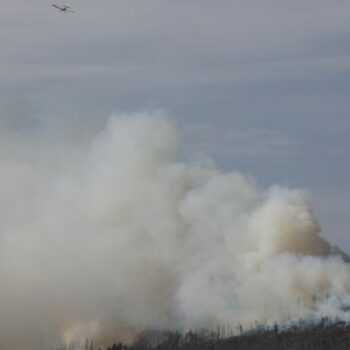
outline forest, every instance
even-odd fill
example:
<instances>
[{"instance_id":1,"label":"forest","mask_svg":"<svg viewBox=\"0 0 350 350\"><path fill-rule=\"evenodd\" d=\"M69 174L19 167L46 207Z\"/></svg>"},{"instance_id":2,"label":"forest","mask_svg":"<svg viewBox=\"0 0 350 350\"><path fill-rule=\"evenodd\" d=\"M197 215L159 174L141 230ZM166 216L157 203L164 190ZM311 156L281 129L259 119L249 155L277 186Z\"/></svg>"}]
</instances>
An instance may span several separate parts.
<instances>
[{"instance_id":1,"label":"forest","mask_svg":"<svg viewBox=\"0 0 350 350\"><path fill-rule=\"evenodd\" d=\"M189 331L185 333L166 331L146 331L139 335L133 344L128 346L121 343L111 345L106 348L98 347L90 350L176 350L180 349L183 350L346 350L350 349L350 325L343 322L330 322L326 317L317 323L307 323L300 321L283 328L276 324L270 327L256 324L254 328L245 332L239 324L236 330L240 334L233 335L228 327L224 326L219 326L214 330L204 330L196 332Z\"/></svg>"}]
</instances>

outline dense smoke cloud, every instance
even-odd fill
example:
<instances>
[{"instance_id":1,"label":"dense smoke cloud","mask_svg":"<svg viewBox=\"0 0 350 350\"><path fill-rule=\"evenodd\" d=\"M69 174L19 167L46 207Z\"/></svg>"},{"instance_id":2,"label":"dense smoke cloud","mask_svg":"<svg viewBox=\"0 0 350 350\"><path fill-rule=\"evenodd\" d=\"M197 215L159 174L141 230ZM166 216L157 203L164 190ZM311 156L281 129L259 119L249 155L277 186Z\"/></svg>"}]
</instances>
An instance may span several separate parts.
<instances>
[{"instance_id":1,"label":"dense smoke cloud","mask_svg":"<svg viewBox=\"0 0 350 350\"><path fill-rule=\"evenodd\" d=\"M28 136L3 135L2 145L7 148L7 157L0 165L1 194L0 199L0 348L16 349L27 343L27 349L44 349L52 344L82 338L131 340L134 334L147 327L167 328L202 327L229 323L234 327L239 323L245 327L255 320L263 322L285 321L297 317L321 317L325 315L347 319L346 309L350 304L350 267L336 250L320 236L320 228L311 210L308 194L302 191L279 187L261 190L252 178L238 173L223 173L211 166L195 162L191 164L180 161L177 155L178 143L176 131L171 122L158 114L153 115L141 114L112 116L104 129L89 142L83 141L68 146L50 141L50 136L40 145L34 132ZM27 157L17 157L19 148Z\"/></svg>"}]
</instances>

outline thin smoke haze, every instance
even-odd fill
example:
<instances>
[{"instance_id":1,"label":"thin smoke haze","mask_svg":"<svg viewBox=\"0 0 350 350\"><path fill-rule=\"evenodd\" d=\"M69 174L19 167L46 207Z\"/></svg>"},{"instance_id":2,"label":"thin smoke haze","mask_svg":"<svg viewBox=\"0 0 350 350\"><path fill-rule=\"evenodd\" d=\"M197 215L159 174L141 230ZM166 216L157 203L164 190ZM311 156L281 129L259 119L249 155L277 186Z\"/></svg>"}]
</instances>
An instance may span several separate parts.
<instances>
[{"instance_id":1,"label":"thin smoke haze","mask_svg":"<svg viewBox=\"0 0 350 350\"><path fill-rule=\"evenodd\" d=\"M40 147L35 133L13 139L9 131L3 131L1 145L8 150L7 161L0 164L0 349L46 349L51 345L78 339L93 338L101 342L111 340L130 341L136 333L148 327L177 329L186 327L197 328L225 324L249 326L252 321L282 322L299 317L314 319L326 316L348 320L350 315L345 311L350 305L350 265L346 262L347 256L322 238L319 225L312 210L308 192L276 186L265 190L260 188L252 177L235 172L223 172L211 165L179 160L177 131L170 120L159 113L138 113L111 116L104 129L94 136L82 138L73 145L65 144L65 136L57 143L49 143L49 133L44 147ZM26 155L26 160L16 157L18 148Z\"/></svg>"}]
</instances>

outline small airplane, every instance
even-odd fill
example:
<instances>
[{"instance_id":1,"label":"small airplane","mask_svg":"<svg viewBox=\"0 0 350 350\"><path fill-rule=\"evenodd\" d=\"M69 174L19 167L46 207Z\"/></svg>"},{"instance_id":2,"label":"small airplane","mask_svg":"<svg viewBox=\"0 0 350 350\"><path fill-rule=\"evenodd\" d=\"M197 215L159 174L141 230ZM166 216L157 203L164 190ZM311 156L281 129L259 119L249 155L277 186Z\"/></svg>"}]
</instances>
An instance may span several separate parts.
<instances>
[{"instance_id":1,"label":"small airplane","mask_svg":"<svg viewBox=\"0 0 350 350\"><path fill-rule=\"evenodd\" d=\"M61 5L61 6L54 4L52 4L52 6L58 9L62 12L72 12L70 13L75 12L72 8L71 6L67 5Z\"/></svg>"}]
</instances>

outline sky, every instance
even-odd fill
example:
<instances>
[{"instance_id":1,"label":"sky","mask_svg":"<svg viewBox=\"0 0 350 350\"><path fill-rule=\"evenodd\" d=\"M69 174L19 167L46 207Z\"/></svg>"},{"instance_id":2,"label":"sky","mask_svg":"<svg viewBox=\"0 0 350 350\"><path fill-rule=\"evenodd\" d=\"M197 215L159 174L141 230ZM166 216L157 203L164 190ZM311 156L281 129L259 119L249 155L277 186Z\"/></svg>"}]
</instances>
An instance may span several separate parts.
<instances>
[{"instance_id":1,"label":"sky","mask_svg":"<svg viewBox=\"0 0 350 350\"><path fill-rule=\"evenodd\" d=\"M90 134L102 128L111 113L164 110L179 128L182 139L182 153L185 158L200 156L211 158L222 170L232 170L253 175L262 187L278 184L311 191L315 212L326 238L349 252L350 198L350 121L349 116L350 98L350 5L349 1L273 0L101 0L70 0L76 13L64 14L52 7L49 0L12 0L0 2L0 114L1 140L0 161L4 164L12 157L30 157L23 146L16 146L18 139L25 140L28 135L49 135L44 139L47 145L56 143L64 135L65 139L88 138Z\"/></svg>"}]
</instances>

